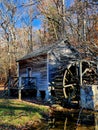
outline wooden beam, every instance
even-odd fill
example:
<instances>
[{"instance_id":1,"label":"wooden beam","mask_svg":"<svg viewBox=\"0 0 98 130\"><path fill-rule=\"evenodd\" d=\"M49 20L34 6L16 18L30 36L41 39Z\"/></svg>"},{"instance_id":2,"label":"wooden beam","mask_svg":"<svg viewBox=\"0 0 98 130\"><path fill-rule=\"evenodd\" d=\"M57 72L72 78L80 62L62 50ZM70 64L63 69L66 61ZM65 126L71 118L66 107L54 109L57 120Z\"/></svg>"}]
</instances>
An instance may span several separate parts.
<instances>
[{"instance_id":1,"label":"wooden beam","mask_svg":"<svg viewBox=\"0 0 98 130\"><path fill-rule=\"evenodd\" d=\"M80 84L82 87L82 60L79 61L80 74Z\"/></svg>"},{"instance_id":2,"label":"wooden beam","mask_svg":"<svg viewBox=\"0 0 98 130\"><path fill-rule=\"evenodd\" d=\"M22 82L21 84L22 77L19 77L19 84L18 95L18 99L21 100L21 90Z\"/></svg>"}]
</instances>

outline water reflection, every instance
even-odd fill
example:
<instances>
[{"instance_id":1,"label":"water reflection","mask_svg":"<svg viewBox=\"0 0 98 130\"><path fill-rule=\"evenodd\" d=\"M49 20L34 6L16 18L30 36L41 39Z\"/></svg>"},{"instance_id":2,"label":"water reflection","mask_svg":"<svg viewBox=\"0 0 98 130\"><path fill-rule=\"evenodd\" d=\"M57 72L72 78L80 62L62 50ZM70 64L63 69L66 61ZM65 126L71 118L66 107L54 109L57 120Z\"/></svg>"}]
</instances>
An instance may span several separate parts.
<instances>
[{"instance_id":1,"label":"water reflection","mask_svg":"<svg viewBox=\"0 0 98 130\"><path fill-rule=\"evenodd\" d=\"M58 117L55 117L49 121L49 130L98 130L98 113L94 113L96 114L81 114L78 124L77 125L78 115L74 114L71 114L67 116L64 115L64 116L59 115Z\"/></svg>"},{"instance_id":2,"label":"water reflection","mask_svg":"<svg viewBox=\"0 0 98 130\"><path fill-rule=\"evenodd\" d=\"M95 130L98 130L98 113L96 114L95 115Z\"/></svg>"}]
</instances>

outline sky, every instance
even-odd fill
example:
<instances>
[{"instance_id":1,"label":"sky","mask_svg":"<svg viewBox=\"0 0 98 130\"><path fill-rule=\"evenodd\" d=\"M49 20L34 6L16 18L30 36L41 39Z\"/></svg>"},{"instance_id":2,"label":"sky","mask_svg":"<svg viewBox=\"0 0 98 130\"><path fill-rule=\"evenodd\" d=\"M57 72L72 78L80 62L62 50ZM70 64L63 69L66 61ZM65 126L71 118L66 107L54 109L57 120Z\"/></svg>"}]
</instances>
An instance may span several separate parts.
<instances>
[{"instance_id":1,"label":"sky","mask_svg":"<svg viewBox=\"0 0 98 130\"><path fill-rule=\"evenodd\" d=\"M39 30L41 27L42 22L41 21L40 19L36 19L33 21L33 25L35 30ZM67 0L66 5L68 7L72 4L74 0Z\"/></svg>"},{"instance_id":2,"label":"sky","mask_svg":"<svg viewBox=\"0 0 98 130\"><path fill-rule=\"evenodd\" d=\"M42 24L41 20L37 19L36 18L33 22L34 30L39 30L40 29Z\"/></svg>"},{"instance_id":3,"label":"sky","mask_svg":"<svg viewBox=\"0 0 98 130\"><path fill-rule=\"evenodd\" d=\"M15 19L17 22L16 21L16 26L17 28L21 28L22 27L21 20L24 20L20 18L21 16L21 14L25 16L25 12L29 11L28 10L28 7L26 7L26 11L22 6L21 8L21 4L24 3L24 4L28 2L28 0L17 0L13 0L16 5L16 1L17 1L18 10L17 13L17 17L15 17ZM34 19L32 23L33 26L35 30L39 30L41 28L42 22L39 18L38 19ZM66 4L67 7L71 6L70 5L73 1L74 0L67 0ZM27 23L28 25L29 23L30 22L26 19L28 19L28 15L25 19L25 20ZM12 1L10 0L9 0L7 1ZM36 10L36 8L34 9ZM35 11L35 12L36 12L37 11ZM65 0L65 1L66 1L66 0Z\"/></svg>"},{"instance_id":4,"label":"sky","mask_svg":"<svg viewBox=\"0 0 98 130\"><path fill-rule=\"evenodd\" d=\"M67 7L68 5L68 7L75 1L73 0L67 0L66 4ZM66 1L66 0L65 0L65 1Z\"/></svg>"}]
</instances>

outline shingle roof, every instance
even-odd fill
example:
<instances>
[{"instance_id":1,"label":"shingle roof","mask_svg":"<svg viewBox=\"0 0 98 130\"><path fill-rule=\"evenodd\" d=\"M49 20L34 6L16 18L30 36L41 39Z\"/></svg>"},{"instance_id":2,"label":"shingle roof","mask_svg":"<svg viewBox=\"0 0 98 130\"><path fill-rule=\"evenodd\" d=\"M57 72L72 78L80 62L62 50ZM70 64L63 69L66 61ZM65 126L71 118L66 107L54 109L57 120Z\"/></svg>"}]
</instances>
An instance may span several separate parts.
<instances>
[{"instance_id":1,"label":"shingle roof","mask_svg":"<svg viewBox=\"0 0 98 130\"><path fill-rule=\"evenodd\" d=\"M33 53L30 53L26 55L18 60L17 61L17 62L20 61L30 58L42 55L46 54L53 49L58 46L61 42L65 42L66 44L67 45L71 47L71 49L74 49L74 51L78 52L75 48L70 45L70 42L69 44L67 40L62 40L60 41L59 41L55 43L45 47L42 47L42 48L32 52Z\"/></svg>"},{"instance_id":2,"label":"shingle roof","mask_svg":"<svg viewBox=\"0 0 98 130\"><path fill-rule=\"evenodd\" d=\"M61 42L61 41L57 42L56 44L52 44L38 49L38 50L32 52L17 60L17 62L23 60L34 57L45 54L49 53L47 52L54 48L57 44Z\"/></svg>"}]
</instances>

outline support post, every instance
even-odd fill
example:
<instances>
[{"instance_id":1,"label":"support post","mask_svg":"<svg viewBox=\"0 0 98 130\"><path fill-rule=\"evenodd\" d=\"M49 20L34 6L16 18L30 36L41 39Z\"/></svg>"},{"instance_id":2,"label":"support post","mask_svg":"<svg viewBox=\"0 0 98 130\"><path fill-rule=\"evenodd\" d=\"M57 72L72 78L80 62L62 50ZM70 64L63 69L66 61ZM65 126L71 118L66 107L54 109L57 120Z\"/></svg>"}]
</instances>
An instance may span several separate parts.
<instances>
[{"instance_id":1,"label":"support post","mask_svg":"<svg viewBox=\"0 0 98 130\"><path fill-rule=\"evenodd\" d=\"M8 83L8 97L10 97L10 86L11 78L9 76Z\"/></svg>"},{"instance_id":2,"label":"support post","mask_svg":"<svg viewBox=\"0 0 98 130\"><path fill-rule=\"evenodd\" d=\"M17 62L17 77L19 77L19 62Z\"/></svg>"},{"instance_id":3,"label":"support post","mask_svg":"<svg viewBox=\"0 0 98 130\"><path fill-rule=\"evenodd\" d=\"M47 65L46 63L47 67L47 84L46 97L45 96L46 100L49 100L50 91L49 88L49 51L47 54Z\"/></svg>"},{"instance_id":4,"label":"support post","mask_svg":"<svg viewBox=\"0 0 98 130\"><path fill-rule=\"evenodd\" d=\"M98 55L96 59L97 63L97 74L98 72Z\"/></svg>"},{"instance_id":5,"label":"support post","mask_svg":"<svg viewBox=\"0 0 98 130\"><path fill-rule=\"evenodd\" d=\"M18 95L18 99L21 100L21 89L22 83L21 85L22 77L19 77L19 84Z\"/></svg>"},{"instance_id":6,"label":"support post","mask_svg":"<svg viewBox=\"0 0 98 130\"><path fill-rule=\"evenodd\" d=\"M81 107L82 105L82 60L80 60L79 63L79 71L80 83L80 102L79 103Z\"/></svg>"},{"instance_id":7,"label":"support post","mask_svg":"<svg viewBox=\"0 0 98 130\"><path fill-rule=\"evenodd\" d=\"M80 86L82 86L82 61L81 59L79 63L80 75Z\"/></svg>"}]
</instances>

